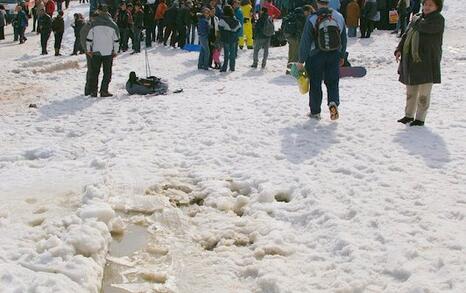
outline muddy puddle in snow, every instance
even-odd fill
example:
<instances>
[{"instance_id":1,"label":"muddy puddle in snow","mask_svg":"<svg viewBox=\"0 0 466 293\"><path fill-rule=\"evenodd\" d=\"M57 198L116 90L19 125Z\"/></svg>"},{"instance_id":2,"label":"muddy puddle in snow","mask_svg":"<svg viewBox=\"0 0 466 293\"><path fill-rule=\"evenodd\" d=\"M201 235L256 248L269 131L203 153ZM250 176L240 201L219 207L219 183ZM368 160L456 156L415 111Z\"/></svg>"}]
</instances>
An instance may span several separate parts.
<instances>
[{"instance_id":1,"label":"muddy puddle in snow","mask_svg":"<svg viewBox=\"0 0 466 293\"><path fill-rule=\"evenodd\" d=\"M118 287L118 285L126 282L123 280L122 273L131 267L131 262L129 259L132 255L141 251L146 247L150 237L150 235L146 227L141 226L139 225L131 224L126 227L124 234L114 236L109 248L109 251L107 259L107 263L104 270L104 274L101 293L125 293L132 292Z\"/></svg>"}]
</instances>

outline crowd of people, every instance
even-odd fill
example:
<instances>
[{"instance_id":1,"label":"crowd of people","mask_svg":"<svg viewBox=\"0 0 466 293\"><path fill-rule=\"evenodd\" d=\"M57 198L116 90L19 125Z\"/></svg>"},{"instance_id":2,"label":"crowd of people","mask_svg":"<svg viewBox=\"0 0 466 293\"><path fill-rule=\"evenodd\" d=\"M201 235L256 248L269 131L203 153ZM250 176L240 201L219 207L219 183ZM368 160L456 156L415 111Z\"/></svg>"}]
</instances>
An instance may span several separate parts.
<instances>
[{"instance_id":1,"label":"crowd of people","mask_svg":"<svg viewBox=\"0 0 466 293\"><path fill-rule=\"evenodd\" d=\"M321 85L323 81L327 88L329 110L332 121L339 118L339 68L347 62L346 39L356 37L359 28L360 38L370 38L375 28L391 28L386 26L390 21L401 40L395 52L396 60L400 62L399 73L401 82L407 86L407 100L405 117L397 121L415 126L423 125L430 102L430 95L433 83L440 83L440 65L444 20L440 13L443 6L443 0L298 0L294 1L266 0L207 0L147 0L142 3L138 0L129 0L94 7L91 0L90 20L86 22L83 15L75 13L72 25L75 37L72 55L86 53L88 67L85 94L96 97L98 92L98 77L102 66L103 76L100 92L101 97L113 96L108 90L111 77L113 59L118 53L127 51L131 40L132 55L141 52L141 43L145 41L145 47L151 47L154 42L169 46L183 48L188 44L198 44L200 48L198 63L198 70L218 69L222 72L235 70L236 60L239 50L253 49L252 68L259 67L259 52L263 50L261 69L266 67L271 38L275 35L274 19L282 18L280 31L288 43L288 64L297 64L298 68L307 72L310 80L309 105L311 118L320 119L322 96ZM59 56L64 29L63 10L68 8L69 0L62 5L63 0L37 0L31 12L24 3L18 4L15 15L9 21L3 8L0 4L0 40L4 39L4 26L11 22L14 28L14 40L23 43L27 40L25 32L32 11L33 31L37 31L41 38L42 54L47 54L47 42L53 31L55 55ZM396 11L396 20L387 18ZM219 60L223 52L223 60Z\"/></svg>"}]
</instances>

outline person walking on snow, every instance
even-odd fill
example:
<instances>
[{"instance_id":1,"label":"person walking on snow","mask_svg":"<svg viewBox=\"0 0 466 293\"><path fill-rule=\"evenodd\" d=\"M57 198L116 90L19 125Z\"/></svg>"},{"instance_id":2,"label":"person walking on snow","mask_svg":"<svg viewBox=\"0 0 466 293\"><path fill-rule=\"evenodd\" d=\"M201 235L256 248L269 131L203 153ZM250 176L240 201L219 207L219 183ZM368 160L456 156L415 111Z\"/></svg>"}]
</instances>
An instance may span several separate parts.
<instances>
[{"instance_id":1,"label":"person walking on snow","mask_svg":"<svg viewBox=\"0 0 466 293\"><path fill-rule=\"evenodd\" d=\"M340 103L339 86L339 67L343 64L346 51L347 39L345 21L342 15L338 12L328 7L329 0L317 0L318 9L317 12L311 15L306 22L300 43L298 70L304 68L303 62L310 77L310 89L309 96L310 118L316 119L320 119L322 96L322 81L324 81L327 88L328 104L331 120L335 120L339 118L338 107Z\"/></svg>"},{"instance_id":2,"label":"person walking on snow","mask_svg":"<svg viewBox=\"0 0 466 293\"><path fill-rule=\"evenodd\" d=\"M445 26L445 20L441 13L443 6L443 0L423 0L423 4L422 13L414 16L407 31L403 36L395 52L397 62L401 60L398 71L399 75L399 81L407 86L407 94L405 112L405 116L397 121L404 124L410 123L410 126L423 126L430 103L433 84L441 84L441 66L443 35Z\"/></svg>"},{"instance_id":3,"label":"person walking on snow","mask_svg":"<svg viewBox=\"0 0 466 293\"><path fill-rule=\"evenodd\" d=\"M52 24L52 30L54 33L54 40L55 40L54 44L55 56L61 56L60 51L63 36L64 32L64 26L63 11L59 11L57 16L53 19Z\"/></svg>"},{"instance_id":4,"label":"person walking on snow","mask_svg":"<svg viewBox=\"0 0 466 293\"><path fill-rule=\"evenodd\" d=\"M263 48L263 56L262 63L261 67L264 69L266 65L267 60L269 51L271 36L273 35L267 34L266 30L267 30L266 26L272 26L272 34L273 32L273 22L271 18L268 14L267 8L263 7L261 9L260 16L256 24L255 29L253 60L252 68L257 68L258 64L258 58L259 50Z\"/></svg>"},{"instance_id":5,"label":"person walking on snow","mask_svg":"<svg viewBox=\"0 0 466 293\"><path fill-rule=\"evenodd\" d=\"M28 19L26 14L21 5L17 5L15 9L17 13L16 18L17 19L16 24L16 28L18 32L19 36L19 43L22 44L26 41L25 32L26 28L28 25Z\"/></svg>"},{"instance_id":6,"label":"person walking on snow","mask_svg":"<svg viewBox=\"0 0 466 293\"><path fill-rule=\"evenodd\" d=\"M113 96L108 90L109 84L111 80L112 72L113 59L117 54L119 46L119 33L117 25L113 21L108 13L103 8L98 16L93 20L92 25L86 37L86 53L91 59L91 68L89 82L89 88L91 97L97 97L98 87L98 79L101 67L103 67L103 76L100 91L100 97L108 97Z\"/></svg>"}]
</instances>

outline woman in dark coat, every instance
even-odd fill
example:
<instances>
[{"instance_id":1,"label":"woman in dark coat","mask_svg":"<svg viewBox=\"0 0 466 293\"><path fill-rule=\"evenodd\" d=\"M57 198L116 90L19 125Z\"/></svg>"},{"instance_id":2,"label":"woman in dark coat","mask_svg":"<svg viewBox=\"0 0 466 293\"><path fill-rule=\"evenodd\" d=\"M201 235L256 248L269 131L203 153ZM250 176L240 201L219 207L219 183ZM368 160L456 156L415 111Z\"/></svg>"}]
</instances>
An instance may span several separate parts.
<instances>
[{"instance_id":1,"label":"woman in dark coat","mask_svg":"<svg viewBox=\"0 0 466 293\"><path fill-rule=\"evenodd\" d=\"M407 31L403 36L395 52L396 60L401 60L398 71L400 76L399 81L407 86L407 99L405 112L405 116L397 121L404 124L410 123L410 126L423 126L430 103L431 90L434 83L441 83L441 70L440 66L442 54L442 45L445 20L440 13L443 6L443 0L423 0L423 10L421 14L414 16Z\"/></svg>"}]
</instances>

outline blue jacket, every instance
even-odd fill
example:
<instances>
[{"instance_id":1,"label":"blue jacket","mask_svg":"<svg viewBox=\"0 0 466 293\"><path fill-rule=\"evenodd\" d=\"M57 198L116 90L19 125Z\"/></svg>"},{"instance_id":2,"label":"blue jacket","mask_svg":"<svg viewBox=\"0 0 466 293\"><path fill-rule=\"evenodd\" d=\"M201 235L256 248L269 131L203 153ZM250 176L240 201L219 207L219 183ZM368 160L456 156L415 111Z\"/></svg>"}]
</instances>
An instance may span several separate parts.
<instances>
[{"instance_id":1,"label":"blue jacket","mask_svg":"<svg viewBox=\"0 0 466 293\"><path fill-rule=\"evenodd\" d=\"M199 37L202 37L207 38L209 35L210 27L209 22L204 16L201 16L199 20L198 27L198 33Z\"/></svg>"},{"instance_id":2,"label":"blue jacket","mask_svg":"<svg viewBox=\"0 0 466 293\"><path fill-rule=\"evenodd\" d=\"M20 11L17 15L17 28L24 28L28 26L28 19L26 13L24 11Z\"/></svg>"},{"instance_id":3,"label":"blue jacket","mask_svg":"<svg viewBox=\"0 0 466 293\"><path fill-rule=\"evenodd\" d=\"M238 20L241 26L241 27L238 31L238 37L244 36L243 35L244 16L240 8L238 8L234 11L236 19Z\"/></svg>"},{"instance_id":4,"label":"blue jacket","mask_svg":"<svg viewBox=\"0 0 466 293\"><path fill-rule=\"evenodd\" d=\"M329 5L329 7L335 10L340 10L340 6L341 6L340 0L330 0Z\"/></svg>"},{"instance_id":5,"label":"blue jacket","mask_svg":"<svg viewBox=\"0 0 466 293\"><path fill-rule=\"evenodd\" d=\"M302 63L306 62L307 59L312 56L319 53L321 51L316 47L315 32L315 27L318 16L327 10L326 8L320 8L317 12L312 14L307 20L301 38L300 42L299 55L299 62ZM335 10L332 10L332 17L337 23L340 29L341 35L341 40L340 57L344 58L346 50L347 44L347 37L345 21L343 17L340 13Z\"/></svg>"}]
</instances>

